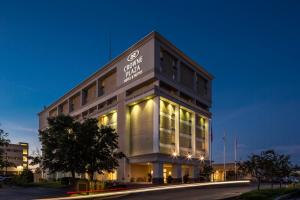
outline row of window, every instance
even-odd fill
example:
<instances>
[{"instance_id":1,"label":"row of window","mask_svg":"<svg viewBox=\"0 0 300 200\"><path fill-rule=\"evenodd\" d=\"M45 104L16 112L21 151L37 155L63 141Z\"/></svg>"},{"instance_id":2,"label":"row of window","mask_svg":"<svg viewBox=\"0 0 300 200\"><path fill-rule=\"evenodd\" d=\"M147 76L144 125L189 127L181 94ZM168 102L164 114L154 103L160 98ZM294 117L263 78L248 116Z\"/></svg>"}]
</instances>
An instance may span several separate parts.
<instances>
[{"instance_id":1,"label":"row of window","mask_svg":"<svg viewBox=\"0 0 300 200\"><path fill-rule=\"evenodd\" d=\"M185 86L196 91L198 95L203 96L207 96L208 94L208 80L204 78L204 77L197 73L191 68L187 65L182 62L178 63L179 62L177 58L167 51L161 48L160 53L160 65L159 69L161 74L174 81L179 82ZM178 66L180 66L181 76L180 75L180 80L176 80L178 79ZM195 85L194 87L194 83L195 81Z\"/></svg>"},{"instance_id":2,"label":"row of window","mask_svg":"<svg viewBox=\"0 0 300 200\"><path fill-rule=\"evenodd\" d=\"M175 148L175 106L165 101L161 100L160 103L160 142L161 150L165 153L170 153L170 148ZM179 126L179 130L180 136L179 134L180 147L187 149L191 149L192 145L192 113L186 110L180 108L179 118L180 118ZM198 115L197 114L196 119L196 150L200 151L204 151L205 139L205 135L206 131L205 127L206 119Z\"/></svg>"}]
</instances>

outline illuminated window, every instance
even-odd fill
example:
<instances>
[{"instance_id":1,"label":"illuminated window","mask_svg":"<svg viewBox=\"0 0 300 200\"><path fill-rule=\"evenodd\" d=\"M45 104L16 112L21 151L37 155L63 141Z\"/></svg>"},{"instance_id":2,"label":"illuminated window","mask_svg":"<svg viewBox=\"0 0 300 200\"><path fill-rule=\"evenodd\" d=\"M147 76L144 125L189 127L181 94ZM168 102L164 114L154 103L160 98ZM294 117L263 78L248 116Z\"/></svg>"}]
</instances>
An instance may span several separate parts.
<instances>
[{"instance_id":1,"label":"illuminated window","mask_svg":"<svg viewBox=\"0 0 300 200\"><path fill-rule=\"evenodd\" d=\"M23 149L23 155L27 155L28 154L28 150L27 149Z\"/></svg>"}]
</instances>

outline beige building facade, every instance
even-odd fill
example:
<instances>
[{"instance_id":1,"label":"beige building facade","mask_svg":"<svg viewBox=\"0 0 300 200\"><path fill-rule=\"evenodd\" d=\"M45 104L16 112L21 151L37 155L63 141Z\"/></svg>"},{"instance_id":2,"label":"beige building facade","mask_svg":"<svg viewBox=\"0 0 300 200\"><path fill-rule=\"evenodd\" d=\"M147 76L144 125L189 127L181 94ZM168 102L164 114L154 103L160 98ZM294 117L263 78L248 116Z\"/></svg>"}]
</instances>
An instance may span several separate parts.
<instances>
[{"instance_id":1,"label":"beige building facade","mask_svg":"<svg viewBox=\"0 0 300 200\"><path fill-rule=\"evenodd\" d=\"M211 115L210 111L212 93L211 88L213 76L187 56L157 32L152 32L146 36L59 99L39 113L39 125L41 130L47 128L47 118L61 114L70 115L81 122L84 118L93 117L99 119L99 124L109 125L116 129L119 136L119 148L127 156L119 162L120 166L115 173L106 175L107 179L116 179L120 181L149 182L160 183L165 182L167 176L172 176L175 181L181 181L182 177L187 173L191 179L196 179L199 174L199 167L201 162L210 160L210 137Z\"/></svg>"},{"instance_id":2,"label":"beige building facade","mask_svg":"<svg viewBox=\"0 0 300 200\"><path fill-rule=\"evenodd\" d=\"M0 148L2 148L4 150L3 155L3 161L5 161L12 164L11 166L0 169L0 173L3 174L16 174L20 173L23 169L27 169L28 167L28 156L29 148L28 143L25 143L21 142L17 144L9 144L6 146L1 146Z\"/></svg>"}]
</instances>

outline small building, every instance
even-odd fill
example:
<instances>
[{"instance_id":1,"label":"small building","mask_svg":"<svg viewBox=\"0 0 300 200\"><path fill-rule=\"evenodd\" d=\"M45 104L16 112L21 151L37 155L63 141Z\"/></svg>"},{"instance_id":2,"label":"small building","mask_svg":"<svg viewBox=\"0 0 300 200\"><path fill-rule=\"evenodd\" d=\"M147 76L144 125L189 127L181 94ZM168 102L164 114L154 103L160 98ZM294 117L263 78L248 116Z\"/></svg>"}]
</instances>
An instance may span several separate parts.
<instances>
[{"instance_id":1,"label":"small building","mask_svg":"<svg viewBox=\"0 0 300 200\"><path fill-rule=\"evenodd\" d=\"M1 146L0 148L4 150L3 155L3 161L7 161L8 163L12 163L13 166L7 167L0 169L0 174L16 174L20 173L23 169L27 169L28 167L28 155L29 147L28 143L21 142L17 144L9 144L6 146Z\"/></svg>"},{"instance_id":2,"label":"small building","mask_svg":"<svg viewBox=\"0 0 300 200\"><path fill-rule=\"evenodd\" d=\"M109 125L115 129L119 136L119 148L127 157L119 161L120 167L112 174L100 175L96 178L123 181L144 182L151 181L155 183L161 183L166 181L166 177L170 175L176 180L181 181L182 176L189 174L190 179L198 178L201 160L209 161L210 157L211 138L210 137L212 94L211 88L213 76L201 66L191 59L175 46L157 32L151 32L124 52L82 82L39 113L39 129L43 130L48 127L47 118L62 114L71 116L80 121L86 118L97 118L100 125Z\"/></svg>"},{"instance_id":3,"label":"small building","mask_svg":"<svg viewBox=\"0 0 300 200\"><path fill-rule=\"evenodd\" d=\"M226 178L225 180L224 165L223 163L217 163L212 165L213 169L213 173L212 177L213 181L228 181L246 179L251 179L251 176L249 175L245 175L239 171L239 167L237 166L236 165L237 171L235 174L235 163L226 163L225 168L226 174Z\"/></svg>"}]
</instances>

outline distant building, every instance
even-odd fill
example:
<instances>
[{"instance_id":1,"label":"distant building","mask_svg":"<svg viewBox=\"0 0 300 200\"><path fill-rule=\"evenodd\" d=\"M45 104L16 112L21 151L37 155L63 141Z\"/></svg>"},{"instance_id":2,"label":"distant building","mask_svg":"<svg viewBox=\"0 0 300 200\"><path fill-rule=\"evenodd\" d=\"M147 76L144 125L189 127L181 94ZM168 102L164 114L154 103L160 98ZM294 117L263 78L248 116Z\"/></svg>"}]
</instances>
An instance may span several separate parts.
<instances>
[{"instance_id":1,"label":"distant building","mask_svg":"<svg viewBox=\"0 0 300 200\"><path fill-rule=\"evenodd\" d=\"M188 173L190 178L197 178L199 174L200 159L206 161L210 160L210 150L211 140L210 136L211 116L210 108L212 103L212 84L213 76L201 66L195 62L157 32L152 32L110 62L39 113L39 129L43 130L48 127L47 118L63 114L73 116L76 120L81 121L85 118L92 117L98 119L100 124L112 126L119 135L119 148L128 156L119 162L120 166L113 174L109 174L98 178L139 182L153 181L155 183L161 183L166 181L166 177L170 175L176 180L181 181L182 176Z\"/></svg>"},{"instance_id":2,"label":"distant building","mask_svg":"<svg viewBox=\"0 0 300 200\"><path fill-rule=\"evenodd\" d=\"M21 171L26 168L28 168L28 155L29 147L28 143L25 143L21 142L17 144L9 144L6 146L1 146L0 149L1 147L4 151L3 156L3 160L13 164L15 166L9 167L5 167L2 169L0 169L0 173L3 174L17 174Z\"/></svg>"},{"instance_id":3,"label":"distant building","mask_svg":"<svg viewBox=\"0 0 300 200\"><path fill-rule=\"evenodd\" d=\"M236 178L239 180L242 179L251 179L251 176L249 175L245 175L239 172L238 167L237 165L237 177L235 176L235 163L226 163L225 167L226 175L226 181L227 181L235 180ZM224 164L222 163L217 163L212 165L213 169L214 172L212 177L213 181L224 181L225 174L224 171Z\"/></svg>"}]
</instances>

